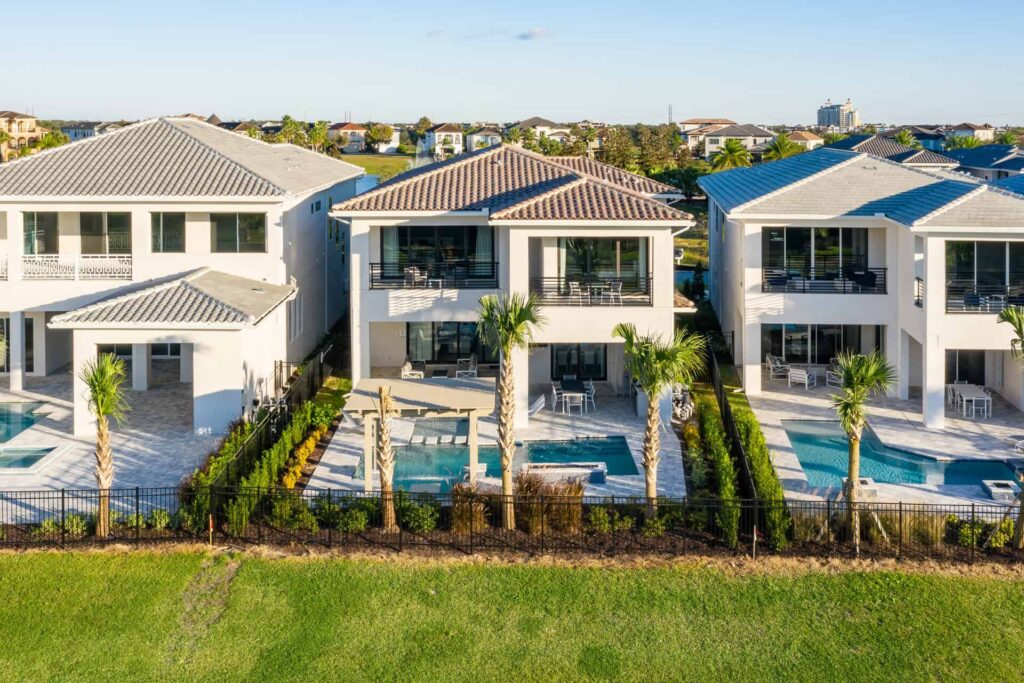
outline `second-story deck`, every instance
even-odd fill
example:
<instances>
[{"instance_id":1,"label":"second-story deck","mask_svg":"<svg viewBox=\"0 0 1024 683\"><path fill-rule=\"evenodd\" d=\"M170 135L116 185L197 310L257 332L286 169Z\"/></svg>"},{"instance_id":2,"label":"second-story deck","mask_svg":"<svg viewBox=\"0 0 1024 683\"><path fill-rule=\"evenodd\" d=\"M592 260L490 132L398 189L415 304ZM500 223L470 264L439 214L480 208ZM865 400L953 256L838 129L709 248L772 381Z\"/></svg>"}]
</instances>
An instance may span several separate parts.
<instances>
[{"instance_id":1,"label":"second-story deck","mask_svg":"<svg viewBox=\"0 0 1024 683\"><path fill-rule=\"evenodd\" d=\"M498 283L499 263L492 261L458 260L444 261L417 261L413 263L370 263L370 289L497 289Z\"/></svg>"},{"instance_id":2,"label":"second-story deck","mask_svg":"<svg viewBox=\"0 0 1024 683\"><path fill-rule=\"evenodd\" d=\"M530 290L538 299L542 305L549 306L652 306L652 280L651 276L636 278L592 277L578 276L574 277L546 277L530 278Z\"/></svg>"}]
</instances>

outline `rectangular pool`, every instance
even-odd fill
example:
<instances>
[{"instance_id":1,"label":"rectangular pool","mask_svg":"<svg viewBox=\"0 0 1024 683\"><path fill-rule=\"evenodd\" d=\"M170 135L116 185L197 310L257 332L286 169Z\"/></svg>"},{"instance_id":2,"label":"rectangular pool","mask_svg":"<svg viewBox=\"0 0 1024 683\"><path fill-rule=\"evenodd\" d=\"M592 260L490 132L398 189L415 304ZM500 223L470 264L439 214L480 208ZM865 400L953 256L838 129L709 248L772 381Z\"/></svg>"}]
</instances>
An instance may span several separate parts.
<instances>
[{"instance_id":1,"label":"rectangular pool","mask_svg":"<svg viewBox=\"0 0 1024 683\"><path fill-rule=\"evenodd\" d=\"M899 484L958 485L981 486L982 480L1015 480L1014 470L1004 462L996 460L956 459L941 461L885 446L869 427L865 432L861 444L860 475L880 483ZM837 422L819 421L783 421L783 425L810 486L816 488L841 488L848 469L848 441L846 435Z\"/></svg>"},{"instance_id":2,"label":"rectangular pool","mask_svg":"<svg viewBox=\"0 0 1024 683\"><path fill-rule=\"evenodd\" d=\"M32 467L54 450L54 448L40 447L26 447L22 448L4 448L0 449L0 470L15 469L26 469Z\"/></svg>"},{"instance_id":3,"label":"rectangular pool","mask_svg":"<svg viewBox=\"0 0 1024 683\"><path fill-rule=\"evenodd\" d=\"M604 462L609 476L624 476L637 475L638 471L625 437L611 436L567 441L524 441L517 448L513 463L513 471L517 473L523 463ZM410 490L439 485L443 494L461 480L463 467L469 465L469 448L464 445L410 445L396 447L394 482L397 489ZM487 477L501 477L500 453L496 444L478 448L478 462L487 464ZM358 479L364 478L361 459L354 476Z\"/></svg>"},{"instance_id":4,"label":"rectangular pool","mask_svg":"<svg viewBox=\"0 0 1024 683\"><path fill-rule=\"evenodd\" d=\"M46 404L38 402L13 402L11 403L0 403L0 443L6 442L32 426L36 421L36 411Z\"/></svg>"}]
</instances>

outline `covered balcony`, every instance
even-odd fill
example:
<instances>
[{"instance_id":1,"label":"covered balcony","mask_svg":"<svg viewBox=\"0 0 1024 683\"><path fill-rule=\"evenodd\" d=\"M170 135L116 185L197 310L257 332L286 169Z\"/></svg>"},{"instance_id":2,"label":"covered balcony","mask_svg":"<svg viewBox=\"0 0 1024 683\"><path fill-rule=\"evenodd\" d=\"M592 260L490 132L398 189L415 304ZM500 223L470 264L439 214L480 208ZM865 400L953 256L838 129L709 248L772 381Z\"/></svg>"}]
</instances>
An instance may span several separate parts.
<instances>
[{"instance_id":1,"label":"covered balcony","mask_svg":"<svg viewBox=\"0 0 1024 683\"><path fill-rule=\"evenodd\" d=\"M546 306L651 306L653 286L648 256L649 250L649 239L640 237L552 238L530 238L530 291Z\"/></svg>"},{"instance_id":2,"label":"covered balcony","mask_svg":"<svg viewBox=\"0 0 1024 683\"><path fill-rule=\"evenodd\" d=\"M887 268L877 264L870 254L871 228L803 228L785 227L781 228L765 228L762 234L762 291L769 293L827 294L887 294Z\"/></svg>"},{"instance_id":3,"label":"covered balcony","mask_svg":"<svg viewBox=\"0 0 1024 683\"><path fill-rule=\"evenodd\" d=\"M26 212L24 216L23 245L20 267L22 280L132 280L132 260L131 215L126 212L83 212L76 214L59 214L55 212ZM6 279L7 265L5 261L3 272Z\"/></svg>"},{"instance_id":4,"label":"covered balcony","mask_svg":"<svg viewBox=\"0 0 1024 683\"><path fill-rule=\"evenodd\" d=\"M1024 242L990 241L948 241L946 245L946 313L966 313L998 314L1005 306L1024 305Z\"/></svg>"},{"instance_id":5,"label":"covered balcony","mask_svg":"<svg viewBox=\"0 0 1024 683\"><path fill-rule=\"evenodd\" d=\"M498 285L498 263L495 259L494 235L493 228L489 226L396 226L380 228L380 261L369 263L370 289L495 289Z\"/></svg>"}]
</instances>

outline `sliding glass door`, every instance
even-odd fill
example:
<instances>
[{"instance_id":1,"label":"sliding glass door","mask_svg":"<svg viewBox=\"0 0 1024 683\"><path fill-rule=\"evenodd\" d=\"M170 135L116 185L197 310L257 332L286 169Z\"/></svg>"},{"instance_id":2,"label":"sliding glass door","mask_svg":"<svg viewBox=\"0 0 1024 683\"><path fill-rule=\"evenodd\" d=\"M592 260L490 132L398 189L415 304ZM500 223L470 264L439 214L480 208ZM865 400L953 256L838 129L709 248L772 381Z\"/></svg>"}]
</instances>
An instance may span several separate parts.
<instances>
[{"instance_id":1,"label":"sliding glass door","mask_svg":"<svg viewBox=\"0 0 1024 683\"><path fill-rule=\"evenodd\" d=\"M871 349L883 349L884 326L767 324L762 326L762 355L769 354L793 364L828 365L840 352L867 353Z\"/></svg>"},{"instance_id":2,"label":"sliding glass door","mask_svg":"<svg viewBox=\"0 0 1024 683\"><path fill-rule=\"evenodd\" d=\"M553 344L551 348L551 380L560 380L567 376L574 376L578 379L605 380L607 376L607 363L606 344Z\"/></svg>"},{"instance_id":3,"label":"sliding glass door","mask_svg":"<svg viewBox=\"0 0 1024 683\"><path fill-rule=\"evenodd\" d=\"M433 267L439 263L467 269L467 275L493 276L494 248L494 229L490 226L394 226L380 228L380 246L381 262L386 274L400 277L407 266Z\"/></svg>"},{"instance_id":4,"label":"sliding glass door","mask_svg":"<svg viewBox=\"0 0 1024 683\"><path fill-rule=\"evenodd\" d=\"M497 356L482 343L477 333L477 325L473 322L418 322L407 324L407 354L410 361L415 362L446 364L454 364L460 359L469 358L475 354L479 363L490 363L497 362Z\"/></svg>"},{"instance_id":5,"label":"sliding glass door","mask_svg":"<svg viewBox=\"0 0 1024 683\"><path fill-rule=\"evenodd\" d=\"M818 228L782 227L778 228L765 228L762 232L762 257L764 269L783 270L793 276L810 277L816 279L836 279L847 268L866 268L868 260L868 228Z\"/></svg>"},{"instance_id":6,"label":"sliding glass door","mask_svg":"<svg viewBox=\"0 0 1024 683\"><path fill-rule=\"evenodd\" d=\"M572 279L617 279L632 282L646 281L647 273L647 238L559 238L559 251L562 257L560 267L562 277Z\"/></svg>"}]
</instances>

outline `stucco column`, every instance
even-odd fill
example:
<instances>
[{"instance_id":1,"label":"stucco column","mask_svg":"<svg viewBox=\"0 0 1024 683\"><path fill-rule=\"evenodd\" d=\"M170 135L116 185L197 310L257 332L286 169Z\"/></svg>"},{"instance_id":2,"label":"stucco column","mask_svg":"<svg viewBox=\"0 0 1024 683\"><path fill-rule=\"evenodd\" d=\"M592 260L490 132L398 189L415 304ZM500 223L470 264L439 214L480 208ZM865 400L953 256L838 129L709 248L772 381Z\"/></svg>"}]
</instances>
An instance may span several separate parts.
<instances>
[{"instance_id":1,"label":"stucco column","mask_svg":"<svg viewBox=\"0 0 1024 683\"><path fill-rule=\"evenodd\" d=\"M374 436L374 418L370 413L363 416L363 446L364 492L372 492L373 488Z\"/></svg>"},{"instance_id":2,"label":"stucco column","mask_svg":"<svg viewBox=\"0 0 1024 683\"><path fill-rule=\"evenodd\" d=\"M909 396L910 374L910 347L911 343L909 334L903 330L899 330L898 337L898 343L899 347L897 353L890 352L890 357L897 358L897 366L898 378L897 395L900 400L908 400Z\"/></svg>"},{"instance_id":3,"label":"stucco column","mask_svg":"<svg viewBox=\"0 0 1024 683\"><path fill-rule=\"evenodd\" d=\"M520 348L512 353L515 388L515 428L526 428L529 424L529 350Z\"/></svg>"},{"instance_id":4,"label":"stucco column","mask_svg":"<svg viewBox=\"0 0 1024 683\"><path fill-rule=\"evenodd\" d=\"M946 372L945 361L945 349L941 344L941 340L938 334L929 334L923 353L923 370L922 374L923 394L922 404L925 426L930 429L943 429L945 425L945 410L946 406L945 389Z\"/></svg>"},{"instance_id":5,"label":"stucco column","mask_svg":"<svg viewBox=\"0 0 1024 683\"><path fill-rule=\"evenodd\" d=\"M742 380L744 391L749 395L759 395L762 390L762 372L761 327L759 319L755 318L753 323L745 323L743 327L742 342L742 348L734 350L734 355L742 364ZM712 352L708 348L708 353Z\"/></svg>"},{"instance_id":6,"label":"stucco column","mask_svg":"<svg viewBox=\"0 0 1024 683\"><path fill-rule=\"evenodd\" d=\"M359 380L371 376L370 357L370 341L368 312L364 310L362 298L369 287L370 240L370 226L362 221L352 221L350 239L350 280L349 319L350 329L351 379L354 386Z\"/></svg>"},{"instance_id":7,"label":"stucco column","mask_svg":"<svg viewBox=\"0 0 1024 683\"><path fill-rule=\"evenodd\" d=\"M73 403L73 431L75 436L87 436L95 434L95 419L89 408L88 401L88 389L81 377L85 364L96 357L96 347L86 333L75 331L73 335L72 363L73 373L72 399Z\"/></svg>"},{"instance_id":8,"label":"stucco column","mask_svg":"<svg viewBox=\"0 0 1024 683\"><path fill-rule=\"evenodd\" d=\"M472 411L469 416L469 427L467 440L469 451L469 482L471 486L475 486L477 482L478 454L478 424L477 411Z\"/></svg>"},{"instance_id":9,"label":"stucco column","mask_svg":"<svg viewBox=\"0 0 1024 683\"><path fill-rule=\"evenodd\" d=\"M193 344L189 343L180 343L180 349L179 378L181 383L191 383L193 380Z\"/></svg>"},{"instance_id":10,"label":"stucco column","mask_svg":"<svg viewBox=\"0 0 1024 683\"><path fill-rule=\"evenodd\" d=\"M9 371L9 387L11 392L19 392L23 390L24 365L25 361L25 314L21 311L12 311L9 318L8 343L10 356Z\"/></svg>"},{"instance_id":11,"label":"stucco column","mask_svg":"<svg viewBox=\"0 0 1024 683\"><path fill-rule=\"evenodd\" d=\"M151 348L149 344L143 343L144 344L132 343L132 389L135 391L146 391L149 389L151 368Z\"/></svg>"},{"instance_id":12,"label":"stucco column","mask_svg":"<svg viewBox=\"0 0 1024 683\"><path fill-rule=\"evenodd\" d=\"M943 429L945 420L945 355L946 349L942 341L945 314L946 294L944 290L945 276L945 239L928 237L925 243L925 254L924 265L926 292L924 304L925 312L925 329L922 340L922 357L923 361L922 384L923 389L922 408L925 427L932 429Z\"/></svg>"},{"instance_id":13,"label":"stucco column","mask_svg":"<svg viewBox=\"0 0 1024 683\"><path fill-rule=\"evenodd\" d=\"M7 228L7 252L6 256L9 282L21 280L22 267L21 258L24 252L24 228L23 213L19 211L8 211L6 224Z\"/></svg>"}]
</instances>

